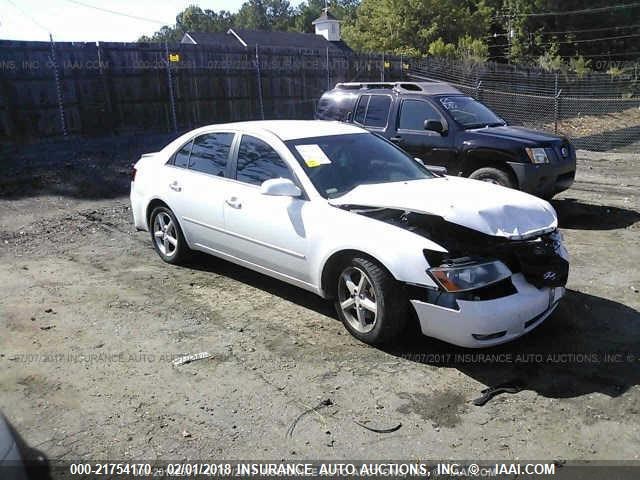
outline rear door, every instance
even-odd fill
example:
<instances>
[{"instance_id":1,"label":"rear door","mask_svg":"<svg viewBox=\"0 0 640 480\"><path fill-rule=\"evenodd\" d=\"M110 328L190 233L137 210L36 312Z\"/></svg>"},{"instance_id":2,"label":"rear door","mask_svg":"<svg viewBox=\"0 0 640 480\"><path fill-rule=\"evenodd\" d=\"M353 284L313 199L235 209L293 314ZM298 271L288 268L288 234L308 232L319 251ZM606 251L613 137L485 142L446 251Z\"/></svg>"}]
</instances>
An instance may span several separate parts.
<instances>
[{"instance_id":1,"label":"rear door","mask_svg":"<svg viewBox=\"0 0 640 480\"><path fill-rule=\"evenodd\" d=\"M443 122L446 126L446 120L430 101L418 99L403 99L400 104L396 124L397 131L391 140L410 154L423 160L426 164L450 167L455 154L453 142L453 135L424 130L424 123L428 120L437 120Z\"/></svg>"},{"instance_id":2,"label":"rear door","mask_svg":"<svg viewBox=\"0 0 640 480\"><path fill-rule=\"evenodd\" d=\"M231 182L224 204L225 227L230 237L226 246L226 251L235 257L305 283L310 283L310 274L307 259L308 240L303 218L304 210L309 207L309 202L303 198L262 195L260 187L263 181L274 178L289 178L302 189L302 187L289 167L272 146L262 139L244 133L240 140L235 165L235 182Z\"/></svg>"},{"instance_id":3,"label":"rear door","mask_svg":"<svg viewBox=\"0 0 640 480\"><path fill-rule=\"evenodd\" d=\"M207 133L197 136L193 140L185 171L179 186L180 190L175 194L183 196L182 207L178 213L181 224L192 245L199 248L212 249L218 250L226 241L224 233L224 214L222 205L228 189L229 160L235 133L222 131Z\"/></svg>"},{"instance_id":4,"label":"rear door","mask_svg":"<svg viewBox=\"0 0 640 480\"><path fill-rule=\"evenodd\" d=\"M359 99L353 114L353 123L380 134L385 134L389 121L390 113L392 102L392 96L387 94L362 94Z\"/></svg>"}]
</instances>

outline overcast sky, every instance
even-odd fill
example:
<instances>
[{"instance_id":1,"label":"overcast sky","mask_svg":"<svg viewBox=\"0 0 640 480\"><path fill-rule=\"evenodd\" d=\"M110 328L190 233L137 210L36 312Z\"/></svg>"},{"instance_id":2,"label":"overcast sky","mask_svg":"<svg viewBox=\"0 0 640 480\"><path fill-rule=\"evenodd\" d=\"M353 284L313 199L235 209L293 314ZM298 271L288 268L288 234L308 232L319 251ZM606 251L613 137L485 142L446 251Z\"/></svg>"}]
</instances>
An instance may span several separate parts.
<instances>
[{"instance_id":1,"label":"overcast sky","mask_svg":"<svg viewBox=\"0 0 640 480\"><path fill-rule=\"evenodd\" d=\"M188 5L195 4L204 9L237 11L245 0L78 0L77 4L72 0L0 0L0 39L25 40L49 40L49 31L57 41L134 41L142 35L152 33L165 24L170 25L174 24L176 15ZM147 18L149 21L131 18L86 7L78 3L99 7L133 16ZM289 0L296 7L302 0Z\"/></svg>"}]
</instances>

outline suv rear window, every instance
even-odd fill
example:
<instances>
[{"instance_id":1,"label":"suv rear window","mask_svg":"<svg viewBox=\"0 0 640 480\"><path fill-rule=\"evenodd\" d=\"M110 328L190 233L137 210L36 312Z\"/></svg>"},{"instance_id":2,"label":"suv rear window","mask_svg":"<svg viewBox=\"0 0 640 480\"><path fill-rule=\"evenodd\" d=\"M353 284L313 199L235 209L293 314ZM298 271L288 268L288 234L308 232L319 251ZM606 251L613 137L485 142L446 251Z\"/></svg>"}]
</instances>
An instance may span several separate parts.
<instances>
[{"instance_id":1,"label":"suv rear window","mask_svg":"<svg viewBox=\"0 0 640 480\"><path fill-rule=\"evenodd\" d=\"M382 128L386 127L391 104L391 97L387 95L362 95L358 103L354 116L354 122L370 127L378 128Z\"/></svg>"}]
</instances>

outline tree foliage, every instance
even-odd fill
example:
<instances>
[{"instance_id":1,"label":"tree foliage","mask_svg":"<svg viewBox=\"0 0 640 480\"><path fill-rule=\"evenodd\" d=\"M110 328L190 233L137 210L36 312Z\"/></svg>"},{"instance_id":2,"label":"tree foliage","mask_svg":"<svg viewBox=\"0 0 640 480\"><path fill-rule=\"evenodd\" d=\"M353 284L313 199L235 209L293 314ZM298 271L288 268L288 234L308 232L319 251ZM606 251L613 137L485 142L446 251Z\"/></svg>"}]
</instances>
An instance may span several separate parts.
<instances>
[{"instance_id":1,"label":"tree foliage","mask_svg":"<svg viewBox=\"0 0 640 480\"><path fill-rule=\"evenodd\" d=\"M355 50L393 53L416 56L431 55L477 61L492 60L496 61L534 64L548 70L572 71L582 75L587 73L595 59L622 60L640 50L640 36L630 27L630 19L640 16L640 5L630 1L631 6L612 8L609 0L334 0L330 2L330 12L342 21L343 39ZM205 10L191 5L178 14L174 26L164 26L150 37L141 37L139 41L179 41L186 31L221 32L231 27L262 30L314 32L313 20L321 14L325 4L324 0L306 0L294 8L288 0L246 0L238 12ZM564 14L575 10L582 13Z\"/></svg>"}]
</instances>

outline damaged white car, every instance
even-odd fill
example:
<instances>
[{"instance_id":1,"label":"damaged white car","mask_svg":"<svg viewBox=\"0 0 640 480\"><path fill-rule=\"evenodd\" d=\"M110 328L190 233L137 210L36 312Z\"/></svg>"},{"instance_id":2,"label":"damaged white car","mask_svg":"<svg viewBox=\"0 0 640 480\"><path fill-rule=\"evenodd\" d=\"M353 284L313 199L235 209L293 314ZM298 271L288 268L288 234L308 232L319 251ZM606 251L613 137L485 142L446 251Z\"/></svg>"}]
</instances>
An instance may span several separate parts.
<instances>
[{"instance_id":1,"label":"damaged white car","mask_svg":"<svg viewBox=\"0 0 640 480\"><path fill-rule=\"evenodd\" d=\"M564 293L570 264L551 204L528 194L479 181L436 174L386 140L358 127L327 121L264 121L206 126L182 136L158 152L145 155L136 163L130 198L136 228L150 231L153 246L165 262L182 263L191 250L203 251L311 291L334 301L339 318L355 337L370 344L390 343L402 333L409 321L417 318L422 333L464 347L484 347L506 342L531 331L553 312Z\"/></svg>"}]
</instances>

